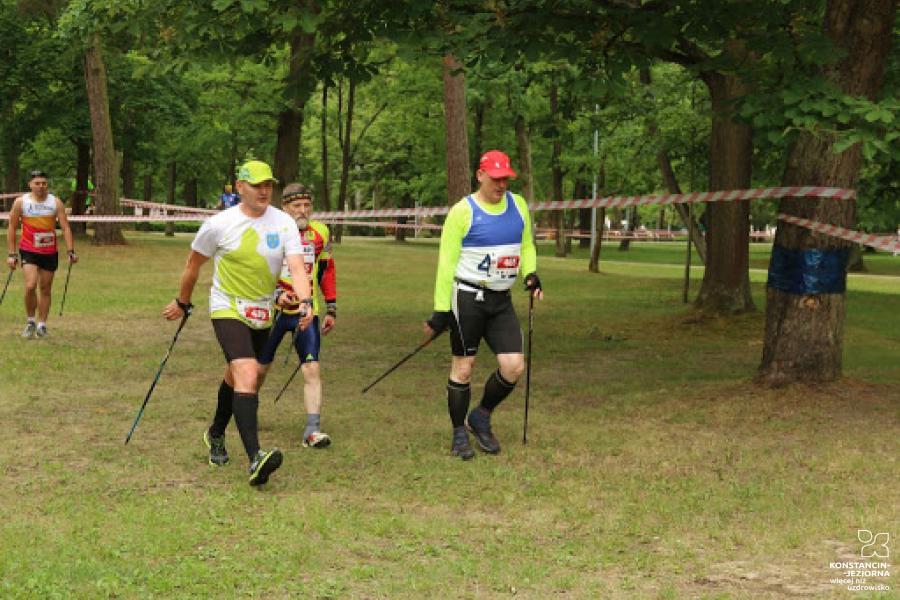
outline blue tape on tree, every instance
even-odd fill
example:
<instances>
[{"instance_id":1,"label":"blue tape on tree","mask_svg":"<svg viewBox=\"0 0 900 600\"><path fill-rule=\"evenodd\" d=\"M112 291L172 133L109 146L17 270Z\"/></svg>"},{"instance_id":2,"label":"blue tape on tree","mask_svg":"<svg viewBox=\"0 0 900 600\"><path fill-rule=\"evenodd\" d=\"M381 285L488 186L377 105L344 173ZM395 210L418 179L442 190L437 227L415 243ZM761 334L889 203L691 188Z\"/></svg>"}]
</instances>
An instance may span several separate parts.
<instances>
[{"instance_id":1,"label":"blue tape on tree","mask_svg":"<svg viewBox=\"0 0 900 600\"><path fill-rule=\"evenodd\" d=\"M774 245L770 262L767 286L790 294L801 295L832 293L844 293L846 288L846 268L850 249L810 250L792 250L779 245Z\"/></svg>"}]
</instances>

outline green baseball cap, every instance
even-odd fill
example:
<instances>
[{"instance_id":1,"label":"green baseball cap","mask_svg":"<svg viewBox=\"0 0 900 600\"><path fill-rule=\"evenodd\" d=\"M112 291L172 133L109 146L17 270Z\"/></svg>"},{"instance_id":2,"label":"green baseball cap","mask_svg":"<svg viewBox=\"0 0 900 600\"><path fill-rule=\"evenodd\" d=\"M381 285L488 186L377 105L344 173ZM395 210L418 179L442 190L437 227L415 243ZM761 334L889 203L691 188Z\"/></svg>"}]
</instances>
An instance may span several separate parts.
<instances>
[{"instance_id":1,"label":"green baseball cap","mask_svg":"<svg viewBox=\"0 0 900 600\"><path fill-rule=\"evenodd\" d=\"M266 181L272 181L277 183L277 179L274 177L270 166L261 161L252 160L245 163L238 169L237 180L241 181L245 181L253 185Z\"/></svg>"}]
</instances>

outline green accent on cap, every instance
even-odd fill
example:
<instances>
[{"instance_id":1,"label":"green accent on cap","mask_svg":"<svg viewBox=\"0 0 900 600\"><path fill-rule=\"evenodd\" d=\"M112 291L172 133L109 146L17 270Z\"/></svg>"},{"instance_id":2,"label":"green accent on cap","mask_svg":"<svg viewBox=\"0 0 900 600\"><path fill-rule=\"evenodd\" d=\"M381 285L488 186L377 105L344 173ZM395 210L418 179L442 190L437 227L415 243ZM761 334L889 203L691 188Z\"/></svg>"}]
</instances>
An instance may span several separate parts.
<instances>
[{"instance_id":1,"label":"green accent on cap","mask_svg":"<svg viewBox=\"0 0 900 600\"><path fill-rule=\"evenodd\" d=\"M241 166L238 171L237 180L241 181L245 181L253 185L266 181L278 182L274 177L270 166L262 161L248 161Z\"/></svg>"}]
</instances>

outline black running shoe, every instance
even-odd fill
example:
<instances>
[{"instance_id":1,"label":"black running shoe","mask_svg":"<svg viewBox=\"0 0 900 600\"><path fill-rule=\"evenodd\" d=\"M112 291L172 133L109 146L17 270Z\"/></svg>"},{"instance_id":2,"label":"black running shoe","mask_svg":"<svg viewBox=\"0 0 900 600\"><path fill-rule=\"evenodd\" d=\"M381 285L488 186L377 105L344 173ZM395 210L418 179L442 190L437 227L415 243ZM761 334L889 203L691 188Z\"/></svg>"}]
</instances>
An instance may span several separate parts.
<instances>
[{"instance_id":1,"label":"black running shoe","mask_svg":"<svg viewBox=\"0 0 900 600\"><path fill-rule=\"evenodd\" d=\"M459 427L458 429L454 429L452 446L451 451L452 455L458 456L463 460L469 460L473 458L475 453L470 444L469 437L465 427Z\"/></svg>"},{"instance_id":2,"label":"black running shoe","mask_svg":"<svg viewBox=\"0 0 900 600\"><path fill-rule=\"evenodd\" d=\"M499 442L492 432L490 421L490 413L480 407L477 407L469 413L466 423L468 430L472 432L475 436L479 446L485 453L496 454L500 452L500 446Z\"/></svg>"},{"instance_id":3,"label":"black running shoe","mask_svg":"<svg viewBox=\"0 0 900 600\"><path fill-rule=\"evenodd\" d=\"M283 460L283 454L279 449L275 448L269 451L259 450L256 456L252 461L249 468L250 475L249 480L250 485L255 486L265 484L272 473L279 468Z\"/></svg>"},{"instance_id":4,"label":"black running shoe","mask_svg":"<svg viewBox=\"0 0 900 600\"><path fill-rule=\"evenodd\" d=\"M209 464L215 466L222 466L229 462L229 456L225 447L225 436L219 437L212 436L207 429L204 433L204 441L209 451Z\"/></svg>"}]
</instances>

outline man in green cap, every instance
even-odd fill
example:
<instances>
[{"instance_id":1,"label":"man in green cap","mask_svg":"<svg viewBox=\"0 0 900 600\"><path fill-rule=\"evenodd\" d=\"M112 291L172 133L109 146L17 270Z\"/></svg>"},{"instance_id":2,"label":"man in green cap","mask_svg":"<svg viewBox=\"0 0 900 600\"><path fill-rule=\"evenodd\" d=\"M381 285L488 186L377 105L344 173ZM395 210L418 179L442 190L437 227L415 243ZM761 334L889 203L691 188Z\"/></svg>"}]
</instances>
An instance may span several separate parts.
<instances>
[{"instance_id":1,"label":"man in green cap","mask_svg":"<svg viewBox=\"0 0 900 600\"><path fill-rule=\"evenodd\" d=\"M201 267L209 258L214 257L214 270L210 298L210 312L214 331L228 364L218 392L218 403L212 424L204 434L211 465L222 466L229 461L224 435L228 423L233 415L250 462L250 485L263 485L284 460L281 451L276 448L266 451L260 448L257 423L259 370L258 357L268 337L273 317L276 285L284 260L297 286L291 297L278 300L300 303L303 314L298 326L301 330L308 327L313 317L311 292L303 261L303 247L295 221L284 212L270 205L275 179L268 164L260 161L248 161L238 170L237 187L242 200L240 204L216 214L203 223L194 240L182 277L178 296L165 307L163 314L169 321L179 319L192 308L190 301Z\"/></svg>"}]
</instances>

